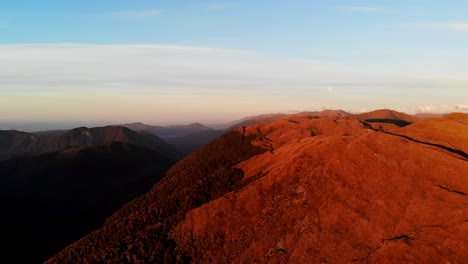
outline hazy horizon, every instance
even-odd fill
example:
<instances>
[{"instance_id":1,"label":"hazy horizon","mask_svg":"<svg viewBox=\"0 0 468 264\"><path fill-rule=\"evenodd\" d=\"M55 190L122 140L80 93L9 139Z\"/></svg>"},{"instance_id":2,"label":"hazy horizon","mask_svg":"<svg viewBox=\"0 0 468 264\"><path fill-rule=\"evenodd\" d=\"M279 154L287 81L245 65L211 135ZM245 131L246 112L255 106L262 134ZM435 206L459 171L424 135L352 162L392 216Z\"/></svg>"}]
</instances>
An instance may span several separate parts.
<instances>
[{"instance_id":1,"label":"hazy horizon","mask_svg":"<svg viewBox=\"0 0 468 264\"><path fill-rule=\"evenodd\" d=\"M468 112L468 66L466 62L468 39L468 21L465 13L468 3L461 1L416 1L406 2L384 1L255 1L198 1L189 3L182 1L90 1L70 2L47 0L38 5L32 0L4 3L0 14L0 123L50 122L51 128L58 124L100 124L138 122L161 125L197 122L204 123L222 123L253 115L269 113L311 111L327 108L356 112L362 112L385 108L412 114L423 112L435 113Z\"/></svg>"},{"instance_id":2,"label":"hazy horizon","mask_svg":"<svg viewBox=\"0 0 468 264\"><path fill-rule=\"evenodd\" d=\"M157 126L188 125L198 123L216 130L222 130L239 121L264 115L277 114L297 114L303 112L318 112L328 110L346 110L341 109L325 108L320 109L312 109L301 111L292 111L263 113L252 113L251 115L243 116L234 119L218 120L189 120L181 121L163 122L156 120L140 121L142 120L114 120L110 121L102 120L77 120L73 121L65 120L0 120L0 130L16 130L26 132L37 132L57 130L66 130L81 127L98 127L129 124L136 123L142 123L146 125ZM461 109L457 108L456 110L444 112L432 112L420 111L412 113L408 112L402 112L410 115L427 114L438 114L443 115L457 112L466 113L466 109ZM387 108L379 108L363 111L345 111L351 114L356 114L370 112L376 110L389 109Z\"/></svg>"}]
</instances>

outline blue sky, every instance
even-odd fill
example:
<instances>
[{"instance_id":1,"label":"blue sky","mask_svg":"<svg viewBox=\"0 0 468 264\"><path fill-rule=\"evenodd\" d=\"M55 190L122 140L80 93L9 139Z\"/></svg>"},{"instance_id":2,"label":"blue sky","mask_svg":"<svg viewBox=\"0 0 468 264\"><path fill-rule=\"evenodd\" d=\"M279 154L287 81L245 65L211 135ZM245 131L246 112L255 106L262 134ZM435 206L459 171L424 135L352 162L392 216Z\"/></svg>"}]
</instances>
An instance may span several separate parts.
<instances>
[{"instance_id":1,"label":"blue sky","mask_svg":"<svg viewBox=\"0 0 468 264\"><path fill-rule=\"evenodd\" d=\"M159 44L182 45L254 50L273 56L332 59L344 60L349 59L373 60L390 59L378 54L387 51L415 52L428 51L440 52L449 50L466 53L468 3L464 1L302 1L237 1L227 2L193 1L154 1L106 0L94 1L90 0L78 1L26 1L3 1L0 13L2 35L0 42L4 44L27 43L145 44Z\"/></svg>"},{"instance_id":2,"label":"blue sky","mask_svg":"<svg viewBox=\"0 0 468 264\"><path fill-rule=\"evenodd\" d=\"M211 120L232 119L255 113L296 111L329 108L339 108L350 111L361 111L385 107L405 111L464 111L468 101L468 1L409 0L405 1L161 1L102 0L60 1L45 0L40 1L2 1L0 15L0 120L61 120L66 119L116 121L139 120L149 122L183 122L195 119ZM87 111L81 108L77 100L94 109ZM96 117L95 110L104 113ZM111 103L104 98L114 98Z\"/></svg>"}]
</instances>

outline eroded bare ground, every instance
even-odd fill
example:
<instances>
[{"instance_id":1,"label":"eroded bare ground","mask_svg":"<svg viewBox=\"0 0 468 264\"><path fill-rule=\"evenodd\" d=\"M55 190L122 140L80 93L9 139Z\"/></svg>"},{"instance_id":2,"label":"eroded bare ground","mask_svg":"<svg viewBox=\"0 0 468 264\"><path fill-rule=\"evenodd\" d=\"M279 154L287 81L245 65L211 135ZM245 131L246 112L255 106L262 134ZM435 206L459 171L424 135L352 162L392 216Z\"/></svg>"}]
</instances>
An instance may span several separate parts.
<instances>
[{"instance_id":1,"label":"eroded bare ground","mask_svg":"<svg viewBox=\"0 0 468 264\"><path fill-rule=\"evenodd\" d=\"M468 116L460 114L420 121L404 120L405 116L386 111L361 117L339 113L324 114L308 113L287 116L273 122L244 127L215 141L173 167L164 180L155 185L150 193L129 204L109 219L105 227L84 238L51 259L48 263L70 263L70 259L88 262L133 263L348 263L468 263L468 164L466 154L468 150ZM414 124L399 126L379 121L395 117Z\"/></svg>"}]
</instances>

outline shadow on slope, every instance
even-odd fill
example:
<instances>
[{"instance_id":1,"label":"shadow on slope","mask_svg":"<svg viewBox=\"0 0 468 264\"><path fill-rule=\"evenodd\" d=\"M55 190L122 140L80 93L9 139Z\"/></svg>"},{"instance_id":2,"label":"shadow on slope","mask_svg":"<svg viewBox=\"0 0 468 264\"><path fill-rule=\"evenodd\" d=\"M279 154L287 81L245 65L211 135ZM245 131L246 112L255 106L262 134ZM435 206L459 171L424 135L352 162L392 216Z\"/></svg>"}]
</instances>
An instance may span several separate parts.
<instances>
[{"instance_id":1,"label":"shadow on slope","mask_svg":"<svg viewBox=\"0 0 468 264\"><path fill-rule=\"evenodd\" d=\"M38 156L18 158L0 162L0 204L3 209L0 223L3 228L2 237L7 243L2 248L2 259L9 259L15 263L41 263L66 246L103 225L106 218L126 203L148 191L164 174L174 161L152 150L125 143L115 142L107 145L81 149L73 149L45 154Z\"/></svg>"},{"instance_id":2,"label":"shadow on slope","mask_svg":"<svg viewBox=\"0 0 468 264\"><path fill-rule=\"evenodd\" d=\"M404 120L394 119L383 119L377 118L375 119L365 119L364 121L371 123L382 123L393 124L399 127L403 127L411 124L413 123Z\"/></svg>"},{"instance_id":3,"label":"shadow on slope","mask_svg":"<svg viewBox=\"0 0 468 264\"><path fill-rule=\"evenodd\" d=\"M104 227L99 230L88 235L79 241L68 247L46 263L164 263L189 262L190 258L185 257L175 250L175 243L168 238L169 231L182 220L187 212L229 192L243 179L243 172L232 167L236 164L266 151L262 148L252 146L250 142L253 138L245 136L241 133L236 131L224 135L212 142L178 163L168 171L167 175L162 181L158 182L150 192L126 205L109 219Z\"/></svg>"}]
</instances>

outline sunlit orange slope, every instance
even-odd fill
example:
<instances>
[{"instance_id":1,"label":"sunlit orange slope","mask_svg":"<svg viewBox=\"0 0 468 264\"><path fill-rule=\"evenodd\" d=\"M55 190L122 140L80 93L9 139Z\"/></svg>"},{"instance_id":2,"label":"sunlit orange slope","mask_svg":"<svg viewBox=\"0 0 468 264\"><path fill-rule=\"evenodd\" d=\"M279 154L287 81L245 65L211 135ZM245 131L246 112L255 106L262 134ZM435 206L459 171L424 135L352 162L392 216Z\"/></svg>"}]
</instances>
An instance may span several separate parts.
<instances>
[{"instance_id":1,"label":"sunlit orange slope","mask_svg":"<svg viewBox=\"0 0 468 264\"><path fill-rule=\"evenodd\" d=\"M380 263L466 263L468 259L468 209L468 192L467 115L453 114L443 118L422 120L406 126L381 129L369 123L365 117L350 115L321 115L304 113L284 117L272 122L243 127L222 137L193 154L173 167L164 180L156 184L152 191L115 214L102 229L84 238L52 258L48 263L67 263L73 255L84 261L142 261L164 261L168 263Z\"/></svg>"}]
</instances>

